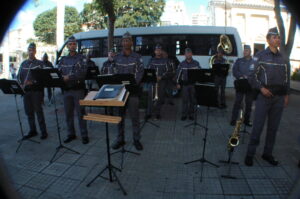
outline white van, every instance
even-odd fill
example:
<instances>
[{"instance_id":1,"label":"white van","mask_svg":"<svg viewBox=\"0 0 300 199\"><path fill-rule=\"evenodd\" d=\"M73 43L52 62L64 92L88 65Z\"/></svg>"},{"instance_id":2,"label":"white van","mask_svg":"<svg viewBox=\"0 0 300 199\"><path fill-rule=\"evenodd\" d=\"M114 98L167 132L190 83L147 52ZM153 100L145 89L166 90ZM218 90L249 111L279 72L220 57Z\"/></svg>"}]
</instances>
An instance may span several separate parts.
<instances>
[{"instance_id":1,"label":"white van","mask_svg":"<svg viewBox=\"0 0 300 199\"><path fill-rule=\"evenodd\" d=\"M219 38L221 34L226 34L230 40L233 48L232 52L228 55L226 57L229 62L232 65L237 58L242 56L242 43L237 28L232 27L200 26L163 26L159 27L147 27L125 28L121 28L115 29L114 33L115 37L114 42L114 48L118 53L121 49L121 39L123 34L127 31L133 36L133 45L134 51L142 55L145 66L147 65L149 60L153 54L155 45L159 42L167 52L169 56L176 56L180 63L184 58L184 51L186 47L191 48L194 54L193 58L198 61L199 61L202 68L208 68L210 67L209 63L210 57L216 53L217 46L219 43ZM78 40L78 51L85 55L88 53L92 54L92 59L100 69L103 63L107 58L108 49L107 48L107 40L108 30L93 30L95 31L82 32L72 35ZM231 71L232 67L230 67L230 71L227 80L227 87L233 87L233 77ZM68 53L65 43L57 54L57 60L59 60L60 56Z\"/></svg>"}]
</instances>

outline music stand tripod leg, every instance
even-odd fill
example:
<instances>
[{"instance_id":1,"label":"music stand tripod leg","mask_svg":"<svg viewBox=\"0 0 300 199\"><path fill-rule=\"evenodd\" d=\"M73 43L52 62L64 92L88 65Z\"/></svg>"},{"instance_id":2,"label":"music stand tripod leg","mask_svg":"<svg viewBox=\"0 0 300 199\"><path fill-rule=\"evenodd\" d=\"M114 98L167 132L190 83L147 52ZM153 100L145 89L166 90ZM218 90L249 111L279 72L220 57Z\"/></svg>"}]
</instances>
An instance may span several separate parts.
<instances>
[{"instance_id":1,"label":"music stand tripod leg","mask_svg":"<svg viewBox=\"0 0 300 199\"><path fill-rule=\"evenodd\" d=\"M52 163L55 157L59 151L60 149L65 148L65 149L75 153L77 154L81 154L79 152L72 149L63 145L62 146L60 129L58 118L58 112L57 114L58 110L56 104L56 100L54 91L54 87L52 88L53 90L53 94L52 94L54 105L55 113L56 123L57 129L57 133L59 141L59 145L60 146L56 147L56 150L50 161L50 163Z\"/></svg>"}]
</instances>

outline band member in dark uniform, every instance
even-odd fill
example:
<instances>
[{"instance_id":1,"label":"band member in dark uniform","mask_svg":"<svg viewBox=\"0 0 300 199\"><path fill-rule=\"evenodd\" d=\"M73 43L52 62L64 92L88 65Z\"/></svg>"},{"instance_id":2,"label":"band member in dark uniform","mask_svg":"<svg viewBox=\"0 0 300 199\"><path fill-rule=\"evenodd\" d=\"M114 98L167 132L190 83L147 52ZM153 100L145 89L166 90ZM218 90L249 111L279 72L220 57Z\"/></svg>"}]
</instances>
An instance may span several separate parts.
<instances>
[{"instance_id":1,"label":"band member in dark uniform","mask_svg":"<svg viewBox=\"0 0 300 199\"><path fill-rule=\"evenodd\" d=\"M44 53L42 60L44 63L45 67L49 68L53 68L53 64L48 60L48 56L47 53ZM52 89L51 87L47 87L47 95L49 103L49 106L52 102Z\"/></svg>"},{"instance_id":2,"label":"band member in dark uniform","mask_svg":"<svg viewBox=\"0 0 300 199\"><path fill-rule=\"evenodd\" d=\"M181 86L179 84L181 81L182 85L182 115L181 120L186 120L188 116L190 120L194 120L195 104L196 103L195 96L195 90L194 85L188 82L188 78L187 69L197 68L201 68L199 62L193 59L192 56L192 51L190 48L186 48L185 51L185 60L180 63L179 66L177 70L177 80L178 84L177 86L179 90Z\"/></svg>"},{"instance_id":3,"label":"band member in dark uniform","mask_svg":"<svg viewBox=\"0 0 300 199\"><path fill-rule=\"evenodd\" d=\"M111 74L113 73L112 70L114 62L113 59L115 55L115 53L113 49L112 49L110 50L109 50L108 54L108 58L103 64L101 69L101 73L102 75L107 74Z\"/></svg>"},{"instance_id":4,"label":"band member in dark uniform","mask_svg":"<svg viewBox=\"0 0 300 199\"><path fill-rule=\"evenodd\" d=\"M113 74L134 74L137 84L139 85L142 79L144 71L143 63L141 55L138 54L132 51L132 46L133 44L132 37L128 31L122 36L122 52L118 54L114 57ZM130 116L132 121L133 135L133 144L137 150L143 150L143 147L140 141L141 137L140 132L139 109L139 98L138 94L131 93L127 103ZM119 123L118 128L119 132L117 138L114 142L112 146L113 149L117 149L121 147L125 144L125 114L126 110L120 108L120 113L123 117L121 122Z\"/></svg>"},{"instance_id":5,"label":"band member in dark uniform","mask_svg":"<svg viewBox=\"0 0 300 199\"><path fill-rule=\"evenodd\" d=\"M38 134L36 130L35 119L35 113L37 117L41 133L41 139L47 139L48 135L46 128L45 119L42 105L43 101L43 86L39 85L31 74L31 70L35 68L44 68L44 63L41 61L36 59L35 55L36 53L36 46L34 43L30 43L28 47L28 52L29 58L22 63L17 76L19 81L21 85L25 90L25 94L23 99L25 112L27 116L30 130L28 134L24 138L30 138L35 136Z\"/></svg>"},{"instance_id":6,"label":"band member in dark uniform","mask_svg":"<svg viewBox=\"0 0 300 199\"><path fill-rule=\"evenodd\" d=\"M216 73L215 78L215 86L217 90L217 96L218 100L219 108L225 108L227 107L226 102L225 90L226 86L226 76L219 74L221 75L217 75ZM224 57L224 50L220 47L218 47L216 57L214 60L212 64L227 64L227 60Z\"/></svg>"},{"instance_id":7,"label":"band member in dark uniform","mask_svg":"<svg viewBox=\"0 0 300 199\"><path fill-rule=\"evenodd\" d=\"M91 60L92 55L91 52L89 52L86 57L86 64L87 68L96 68L97 66L93 60ZM96 80L87 80L87 84L88 88L89 91L93 89L93 84L96 84Z\"/></svg>"},{"instance_id":8,"label":"band member in dark uniform","mask_svg":"<svg viewBox=\"0 0 300 199\"><path fill-rule=\"evenodd\" d=\"M275 166L278 165L278 161L273 157L273 150L279 125L284 107L288 105L289 81L289 73L286 61L278 49L280 45L280 37L276 27L270 29L267 34L266 38L269 46L264 50L256 54L254 58L254 70L249 79L252 86L259 93L256 99L255 108L254 119L252 131L245 160L245 164L248 166L253 166L253 158L256 152L256 149L260 142L260 139L266 119L267 119L266 139L262 159Z\"/></svg>"},{"instance_id":9,"label":"band member in dark uniform","mask_svg":"<svg viewBox=\"0 0 300 199\"><path fill-rule=\"evenodd\" d=\"M156 106L154 108L154 112L156 119L160 119L161 117L161 108L165 101L168 77L169 73L171 69L167 58L163 58L162 50L162 46L158 43L155 48L155 57L151 58L148 65L148 68L153 69L155 69L157 78L157 82L155 85L151 86L149 90L148 101L148 112L149 116L152 112L153 96L153 90L157 96L158 100L157 98Z\"/></svg>"},{"instance_id":10,"label":"band member in dark uniform","mask_svg":"<svg viewBox=\"0 0 300 199\"><path fill-rule=\"evenodd\" d=\"M68 40L67 47L69 51L68 55L61 58L60 62L58 63L58 67L62 74L64 79L65 84L64 91L64 106L66 118L68 132L68 136L64 141L64 143L68 143L76 139L76 136L74 124L74 111L76 111L83 144L89 143L88 133L87 128L87 124L86 120L83 120L83 116L85 113L84 107L80 106L79 101L84 98L85 94L85 80L87 69L86 62L86 58L82 55L76 52L77 47L77 43L75 37L71 36Z\"/></svg>"},{"instance_id":11,"label":"band member in dark uniform","mask_svg":"<svg viewBox=\"0 0 300 199\"><path fill-rule=\"evenodd\" d=\"M254 62L251 56L251 49L249 45L244 45L244 57L242 58L237 59L233 67L233 75L236 79L235 81L236 93L235 100L232 112L232 116L230 124L233 126L235 126L238 115L239 112L242 107L242 103L244 98L245 98L245 106L244 123L248 126L252 126L252 125L250 121L251 110L252 106L253 94L251 87L248 81L249 76L253 70L254 68Z\"/></svg>"}]
</instances>

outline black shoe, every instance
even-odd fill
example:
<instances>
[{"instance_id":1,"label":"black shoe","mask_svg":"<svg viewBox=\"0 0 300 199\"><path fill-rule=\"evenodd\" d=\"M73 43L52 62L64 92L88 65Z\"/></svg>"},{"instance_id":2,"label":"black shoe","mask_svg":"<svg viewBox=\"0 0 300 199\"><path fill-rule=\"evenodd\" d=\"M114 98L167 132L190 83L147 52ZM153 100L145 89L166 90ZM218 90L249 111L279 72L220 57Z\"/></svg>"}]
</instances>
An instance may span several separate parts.
<instances>
[{"instance_id":1,"label":"black shoe","mask_svg":"<svg viewBox=\"0 0 300 199\"><path fill-rule=\"evenodd\" d=\"M248 166L253 166L253 157L249 156L246 156L245 161L245 165Z\"/></svg>"},{"instance_id":2,"label":"black shoe","mask_svg":"<svg viewBox=\"0 0 300 199\"><path fill-rule=\"evenodd\" d=\"M189 116L189 120L194 120L194 117L193 116Z\"/></svg>"},{"instance_id":3,"label":"black shoe","mask_svg":"<svg viewBox=\"0 0 300 199\"><path fill-rule=\"evenodd\" d=\"M46 139L47 139L48 135L48 133L42 133L41 137L39 138L43 140Z\"/></svg>"},{"instance_id":4,"label":"black shoe","mask_svg":"<svg viewBox=\"0 0 300 199\"><path fill-rule=\"evenodd\" d=\"M249 121L245 121L244 124L249 127L252 127L252 123Z\"/></svg>"},{"instance_id":5,"label":"black shoe","mask_svg":"<svg viewBox=\"0 0 300 199\"><path fill-rule=\"evenodd\" d=\"M38 135L39 134L35 131L30 131L30 132L22 138L27 139L28 139Z\"/></svg>"},{"instance_id":6,"label":"black shoe","mask_svg":"<svg viewBox=\"0 0 300 199\"><path fill-rule=\"evenodd\" d=\"M67 139L64 140L64 143L69 143L77 138L75 137L77 136L68 136Z\"/></svg>"},{"instance_id":7,"label":"black shoe","mask_svg":"<svg viewBox=\"0 0 300 199\"><path fill-rule=\"evenodd\" d=\"M151 119L151 114L147 114L145 117L146 121L147 120Z\"/></svg>"},{"instance_id":8,"label":"black shoe","mask_svg":"<svg viewBox=\"0 0 300 199\"><path fill-rule=\"evenodd\" d=\"M182 116L181 119L183 121L184 121L188 118L186 116Z\"/></svg>"},{"instance_id":9,"label":"black shoe","mask_svg":"<svg viewBox=\"0 0 300 199\"><path fill-rule=\"evenodd\" d=\"M88 144L89 142L89 138L87 137L83 137L82 140L83 145L84 144Z\"/></svg>"},{"instance_id":10,"label":"black shoe","mask_svg":"<svg viewBox=\"0 0 300 199\"><path fill-rule=\"evenodd\" d=\"M125 141L123 140L118 140L114 141L114 143L112 145L112 149L116 150L117 149L118 149L123 146L125 145Z\"/></svg>"},{"instance_id":11,"label":"black shoe","mask_svg":"<svg viewBox=\"0 0 300 199\"><path fill-rule=\"evenodd\" d=\"M262 157L262 159L268 162L269 163L274 166L276 166L280 163L272 156L270 156L263 154Z\"/></svg>"},{"instance_id":12,"label":"black shoe","mask_svg":"<svg viewBox=\"0 0 300 199\"><path fill-rule=\"evenodd\" d=\"M161 115L159 114L156 115L156 120L160 120L161 119Z\"/></svg>"},{"instance_id":13,"label":"black shoe","mask_svg":"<svg viewBox=\"0 0 300 199\"><path fill-rule=\"evenodd\" d=\"M139 142L141 141L135 140L137 141L133 141L135 142L133 143L136 149L136 150L140 151L143 150L143 145Z\"/></svg>"},{"instance_id":14,"label":"black shoe","mask_svg":"<svg viewBox=\"0 0 300 199\"><path fill-rule=\"evenodd\" d=\"M300 161L299 159L298 166L300 169Z\"/></svg>"},{"instance_id":15,"label":"black shoe","mask_svg":"<svg viewBox=\"0 0 300 199\"><path fill-rule=\"evenodd\" d=\"M235 126L236 125L236 121L235 120L231 120L230 124L231 126Z\"/></svg>"}]
</instances>

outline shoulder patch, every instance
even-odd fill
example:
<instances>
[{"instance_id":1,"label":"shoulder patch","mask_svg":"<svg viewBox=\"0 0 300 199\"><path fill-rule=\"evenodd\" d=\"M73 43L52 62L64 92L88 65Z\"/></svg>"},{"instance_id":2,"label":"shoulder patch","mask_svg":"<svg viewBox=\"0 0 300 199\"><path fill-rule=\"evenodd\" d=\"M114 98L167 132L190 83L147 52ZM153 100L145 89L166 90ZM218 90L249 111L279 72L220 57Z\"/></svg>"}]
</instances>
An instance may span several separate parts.
<instances>
[{"instance_id":1,"label":"shoulder patch","mask_svg":"<svg viewBox=\"0 0 300 199\"><path fill-rule=\"evenodd\" d=\"M258 59L258 57L254 56L253 59L255 61L259 60Z\"/></svg>"}]
</instances>

